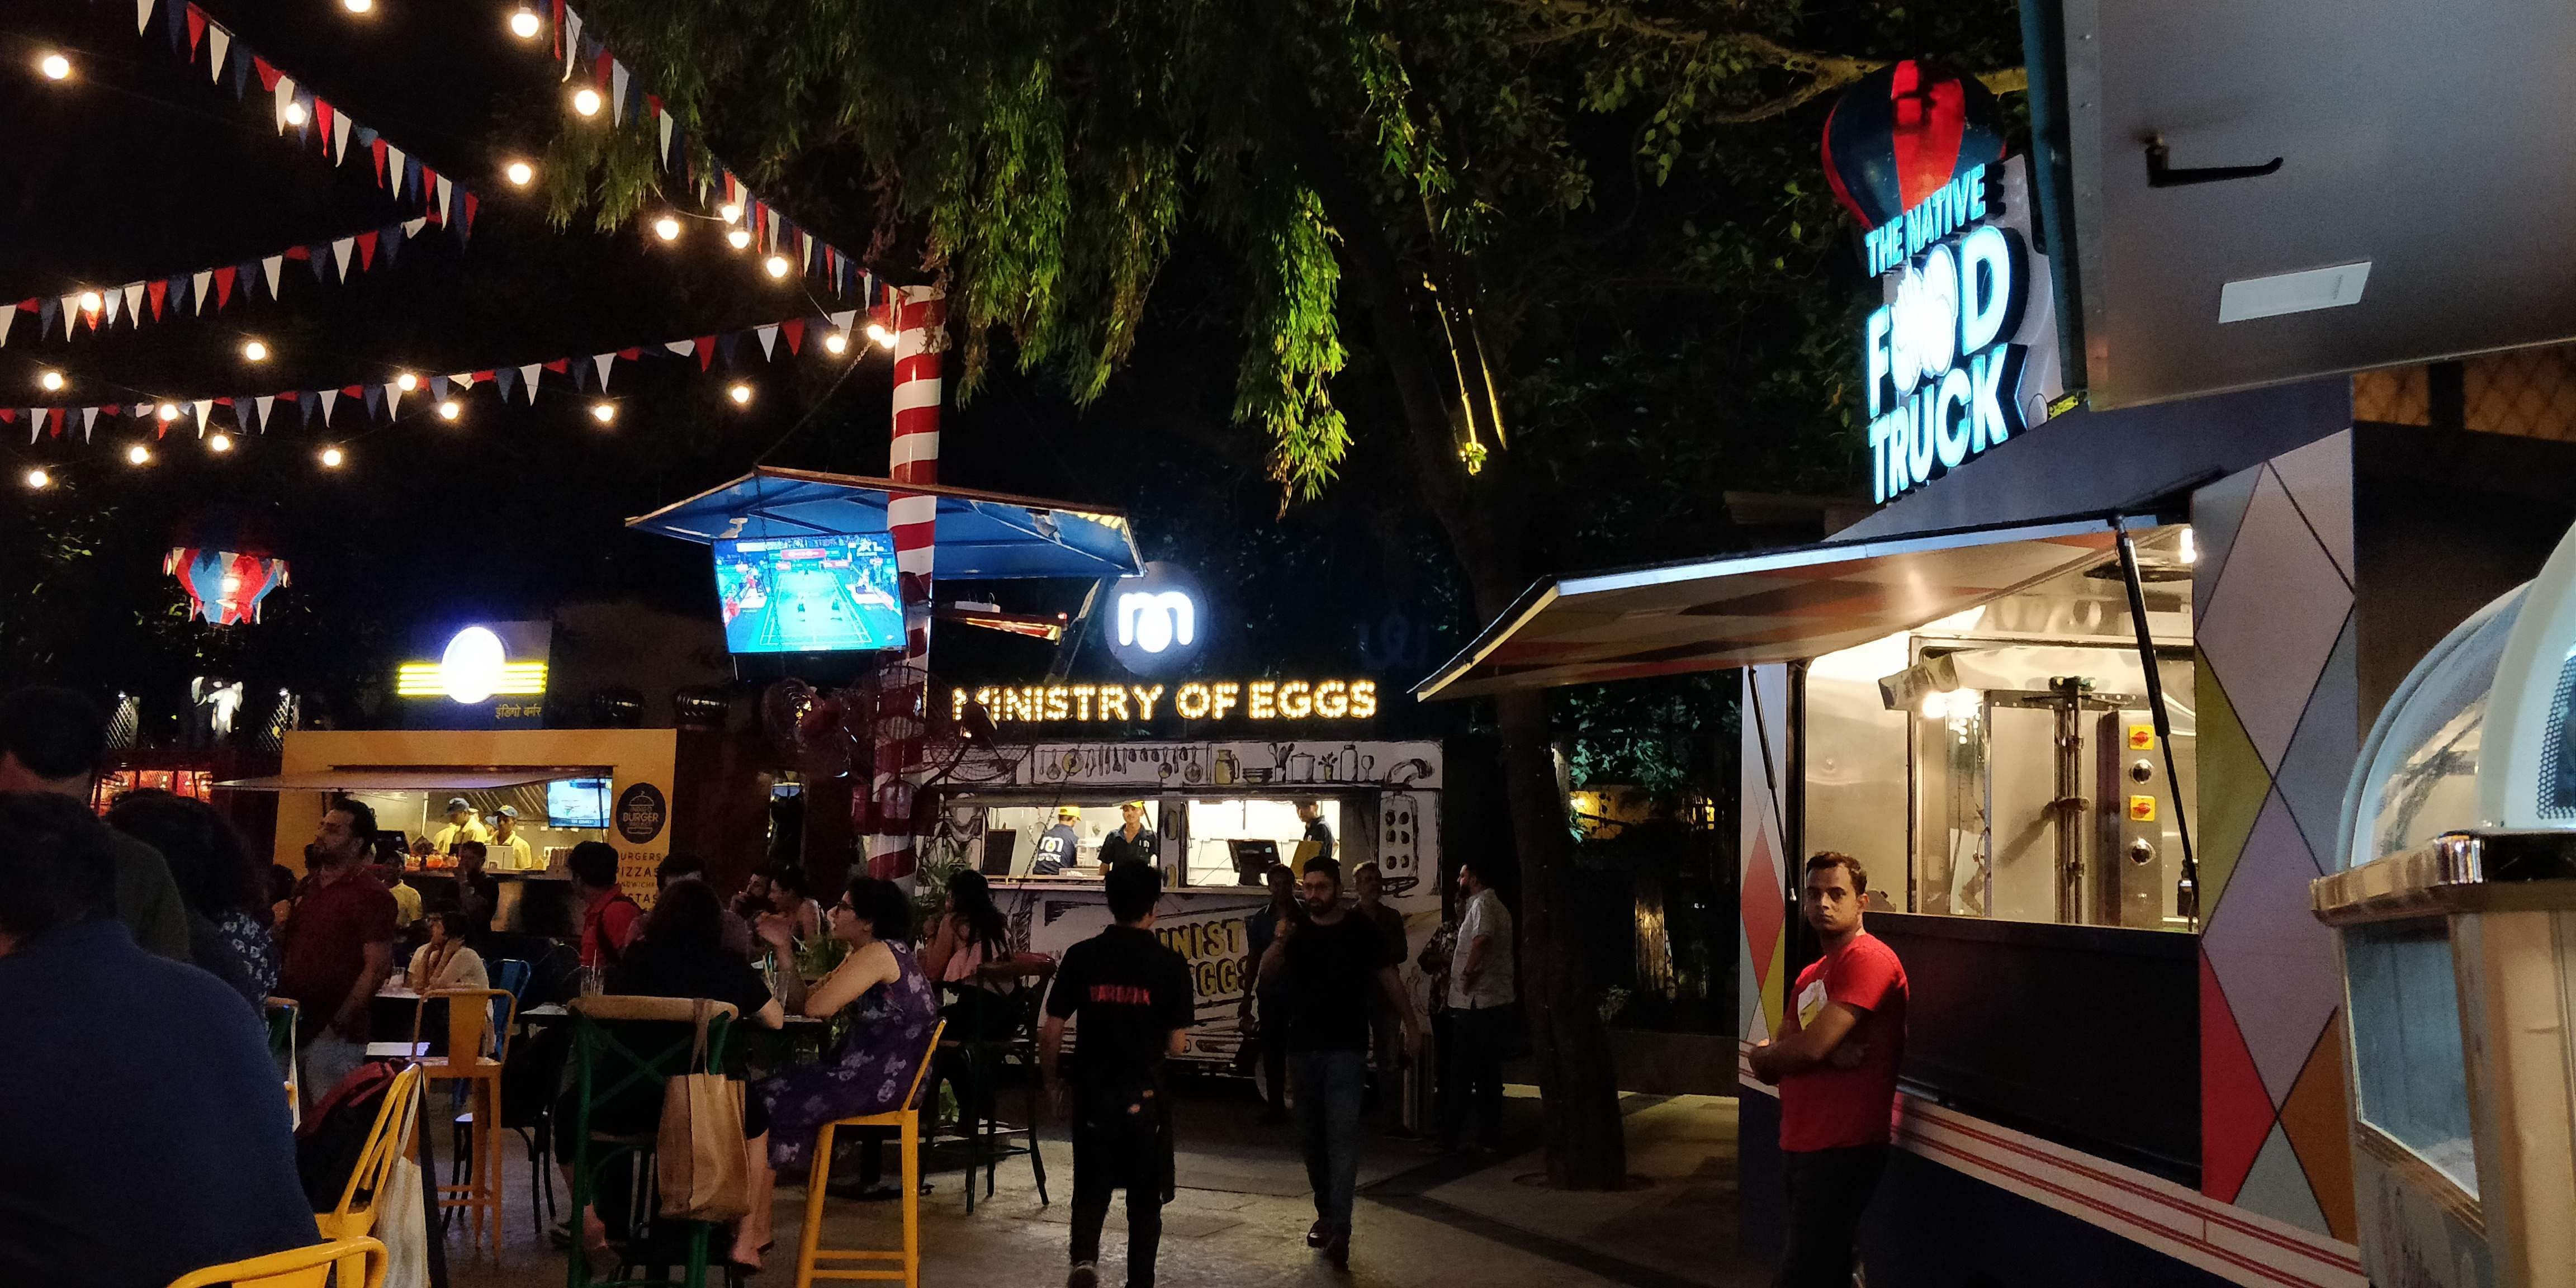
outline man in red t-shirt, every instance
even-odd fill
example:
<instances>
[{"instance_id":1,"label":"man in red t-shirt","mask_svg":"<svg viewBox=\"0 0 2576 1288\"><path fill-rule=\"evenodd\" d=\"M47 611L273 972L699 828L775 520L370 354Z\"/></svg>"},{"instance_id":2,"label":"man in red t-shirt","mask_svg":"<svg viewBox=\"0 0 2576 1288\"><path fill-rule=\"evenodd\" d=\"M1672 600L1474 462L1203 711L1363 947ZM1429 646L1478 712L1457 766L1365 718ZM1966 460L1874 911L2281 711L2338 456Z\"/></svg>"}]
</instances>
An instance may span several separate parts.
<instances>
[{"instance_id":1,"label":"man in red t-shirt","mask_svg":"<svg viewBox=\"0 0 2576 1288\"><path fill-rule=\"evenodd\" d=\"M377 830L374 812L364 802L342 799L329 804L306 855L309 870L281 933L283 952L277 994L300 1003L299 1036L304 1045L299 1091L309 1107L365 1059L370 1003L391 972L397 913L395 900L370 872L364 860Z\"/></svg>"},{"instance_id":2,"label":"man in red t-shirt","mask_svg":"<svg viewBox=\"0 0 2576 1288\"><path fill-rule=\"evenodd\" d=\"M574 847L566 863L583 906L580 964L599 976L617 967L638 933L638 924L645 914L641 906L621 891L619 880L620 859L616 848L604 842L584 841Z\"/></svg>"},{"instance_id":3,"label":"man in red t-shirt","mask_svg":"<svg viewBox=\"0 0 2576 1288\"><path fill-rule=\"evenodd\" d=\"M1861 927L1867 878L1860 863L1848 855L1824 851L1805 863L1803 915L1819 936L1823 954L1796 977L1780 1035L1756 1045L1749 1058L1755 1075L1779 1088L1784 1179L1788 1202L1786 1252L1774 1288L1850 1288L1860 1219L1883 1169L1891 1136L1897 1077L1903 1056L1908 989L1904 968L1892 950Z\"/></svg>"}]
</instances>

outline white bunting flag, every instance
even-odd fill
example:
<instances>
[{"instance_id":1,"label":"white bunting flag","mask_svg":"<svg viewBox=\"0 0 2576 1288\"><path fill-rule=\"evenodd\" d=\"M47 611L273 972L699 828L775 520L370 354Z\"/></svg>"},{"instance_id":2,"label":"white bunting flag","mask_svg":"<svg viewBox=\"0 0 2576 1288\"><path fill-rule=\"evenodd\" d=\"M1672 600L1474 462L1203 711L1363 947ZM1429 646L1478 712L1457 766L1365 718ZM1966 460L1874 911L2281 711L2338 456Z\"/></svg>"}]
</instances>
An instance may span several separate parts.
<instances>
[{"instance_id":1,"label":"white bunting flag","mask_svg":"<svg viewBox=\"0 0 2576 1288\"><path fill-rule=\"evenodd\" d=\"M606 392L611 366L616 356L614 352L593 355L601 391Z\"/></svg>"},{"instance_id":2,"label":"white bunting flag","mask_svg":"<svg viewBox=\"0 0 2576 1288\"><path fill-rule=\"evenodd\" d=\"M664 347L667 351L680 356L689 356L694 353L694 340L680 340L666 343Z\"/></svg>"},{"instance_id":3,"label":"white bunting flag","mask_svg":"<svg viewBox=\"0 0 2576 1288\"><path fill-rule=\"evenodd\" d=\"M199 399L192 403L197 423L198 436L202 438L205 431L208 415L213 404L212 399Z\"/></svg>"},{"instance_id":4,"label":"white bunting flag","mask_svg":"<svg viewBox=\"0 0 2576 1288\"><path fill-rule=\"evenodd\" d=\"M778 241L780 216L774 206L763 206L763 221L765 230L764 249L775 250Z\"/></svg>"},{"instance_id":5,"label":"white bunting flag","mask_svg":"<svg viewBox=\"0 0 2576 1288\"><path fill-rule=\"evenodd\" d=\"M417 236L426 225L428 220L424 217L404 221L401 225L402 231L406 237Z\"/></svg>"},{"instance_id":6,"label":"white bunting flag","mask_svg":"<svg viewBox=\"0 0 2576 1288\"><path fill-rule=\"evenodd\" d=\"M340 395L338 390L332 389L318 390L324 422L328 426L337 400Z\"/></svg>"},{"instance_id":7,"label":"white bunting flag","mask_svg":"<svg viewBox=\"0 0 2576 1288\"><path fill-rule=\"evenodd\" d=\"M437 179L435 186L435 204L443 222L451 218L450 210L452 183L448 176L442 174Z\"/></svg>"},{"instance_id":8,"label":"white bunting flag","mask_svg":"<svg viewBox=\"0 0 2576 1288\"><path fill-rule=\"evenodd\" d=\"M151 14L154 7L154 0L137 0L137 10L138 36L148 32Z\"/></svg>"},{"instance_id":9,"label":"white bunting flag","mask_svg":"<svg viewBox=\"0 0 2576 1288\"><path fill-rule=\"evenodd\" d=\"M669 169L671 141L673 137L674 121L669 112L665 110L658 113L658 120L660 155L663 168Z\"/></svg>"},{"instance_id":10,"label":"white bunting flag","mask_svg":"<svg viewBox=\"0 0 2576 1288\"><path fill-rule=\"evenodd\" d=\"M778 330L775 324L755 328L755 332L759 339L765 359L771 358Z\"/></svg>"},{"instance_id":11,"label":"white bunting flag","mask_svg":"<svg viewBox=\"0 0 2576 1288\"><path fill-rule=\"evenodd\" d=\"M192 290L191 294L193 311L201 316L211 287L213 273L209 270L199 270L192 275Z\"/></svg>"},{"instance_id":12,"label":"white bunting flag","mask_svg":"<svg viewBox=\"0 0 2576 1288\"><path fill-rule=\"evenodd\" d=\"M100 323L101 327L112 326L120 313L122 302L122 289L111 288L102 292L102 309L104 316Z\"/></svg>"},{"instance_id":13,"label":"white bunting flag","mask_svg":"<svg viewBox=\"0 0 2576 1288\"><path fill-rule=\"evenodd\" d=\"M0 345L5 345L8 332L18 311L18 306L14 304L0 305Z\"/></svg>"},{"instance_id":14,"label":"white bunting flag","mask_svg":"<svg viewBox=\"0 0 2576 1288\"><path fill-rule=\"evenodd\" d=\"M78 294L60 296L60 311L64 321L67 341L73 336L75 325L82 311L79 307Z\"/></svg>"},{"instance_id":15,"label":"white bunting flag","mask_svg":"<svg viewBox=\"0 0 2576 1288\"><path fill-rule=\"evenodd\" d=\"M845 310L830 314L829 319L835 328L845 333L849 332L854 324L857 314L856 310Z\"/></svg>"},{"instance_id":16,"label":"white bunting flag","mask_svg":"<svg viewBox=\"0 0 2576 1288\"><path fill-rule=\"evenodd\" d=\"M42 427L43 417L46 409L39 407L31 407L27 409L30 428L29 445L36 443Z\"/></svg>"},{"instance_id":17,"label":"white bunting flag","mask_svg":"<svg viewBox=\"0 0 2576 1288\"><path fill-rule=\"evenodd\" d=\"M91 441L95 420L100 409L97 405L82 408L83 442L87 443Z\"/></svg>"},{"instance_id":18,"label":"white bunting flag","mask_svg":"<svg viewBox=\"0 0 2576 1288\"><path fill-rule=\"evenodd\" d=\"M345 163L348 140L353 127L349 116L344 112L335 112L333 127L334 165Z\"/></svg>"},{"instance_id":19,"label":"white bunting flag","mask_svg":"<svg viewBox=\"0 0 2576 1288\"><path fill-rule=\"evenodd\" d=\"M530 363L519 367L523 386L528 402L533 404L537 391L540 376L543 369L543 363Z\"/></svg>"},{"instance_id":20,"label":"white bunting flag","mask_svg":"<svg viewBox=\"0 0 2576 1288\"><path fill-rule=\"evenodd\" d=\"M263 434L275 400L274 395L262 395L255 398L258 431Z\"/></svg>"},{"instance_id":21,"label":"white bunting flag","mask_svg":"<svg viewBox=\"0 0 2576 1288\"><path fill-rule=\"evenodd\" d=\"M340 279L345 282L348 271L348 267L355 244L355 237L351 236L338 239L332 243L332 253Z\"/></svg>"},{"instance_id":22,"label":"white bunting flag","mask_svg":"<svg viewBox=\"0 0 2576 1288\"><path fill-rule=\"evenodd\" d=\"M277 130L281 134L287 126L287 107L295 99L295 84L290 77L280 75L274 88L274 113Z\"/></svg>"},{"instance_id":23,"label":"white bunting flag","mask_svg":"<svg viewBox=\"0 0 2576 1288\"><path fill-rule=\"evenodd\" d=\"M583 20L578 13L567 8L565 12L564 33L565 70L562 79L568 81L574 72L576 61L579 57L580 39L583 28Z\"/></svg>"},{"instance_id":24,"label":"white bunting flag","mask_svg":"<svg viewBox=\"0 0 2576 1288\"><path fill-rule=\"evenodd\" d=\"M399 198L402 194L402 190L406 158L401 149L393 146L388 142L386 147L387 157L386 162L388 177L392 195Z\"/></svg>"},{"instance_id":25,"label":"white bunting flag","mask_svg":"<svg viewBox=\"0 0 2576 1288\"><path fill-rule=\"evenodd\" d=\"M611 78L612 102L612 124L623 126L623 112L627 97L630 80L630 70L620 61L612 60Z\"/></svg>"},{"instance_id":26,"label":"white bunting flag","mask_svg":"<svg viewBox=\"0 0 2576 1288\"><path fill-rule=\"evenodd\" d=\"M386 382L384 389L387 419L391 420L396 417L399 399L402 391L398 382Z\"/></svg>"},{"instance_id":27,"label":"white bunting flag","mask_svg":"<svg viewBox=\"0 0 2576 1288\"><path fill-rule=\"evenodd\" d=\"M284 255L266 256L262 261L263 274L272 298L276 298L279 287Z\"/></svg>"},{"instance_id":28,"label":"white bunting flag","mask_svg":"<svg viewBox=\"0 0 2576 1288\"><path fill-rule=\"evenodd\" d=\"M226 56L231 39L231 33L219 24L209 23L207 32L210 52L209 67L210 80L219 83L226 63Z\"/></svg>"},{"instance_id":29,"label":"white bunting flag","mask_svg":"<svg viewBox=\"0 0 2576 1288\"><path fill-rule=\"evenodd\" d=\"M473 386L475 379L472 373L465 373L461 372L452 376L451 380L457 384L459 388L469 389Z\"/></svg>"}]
</instances>

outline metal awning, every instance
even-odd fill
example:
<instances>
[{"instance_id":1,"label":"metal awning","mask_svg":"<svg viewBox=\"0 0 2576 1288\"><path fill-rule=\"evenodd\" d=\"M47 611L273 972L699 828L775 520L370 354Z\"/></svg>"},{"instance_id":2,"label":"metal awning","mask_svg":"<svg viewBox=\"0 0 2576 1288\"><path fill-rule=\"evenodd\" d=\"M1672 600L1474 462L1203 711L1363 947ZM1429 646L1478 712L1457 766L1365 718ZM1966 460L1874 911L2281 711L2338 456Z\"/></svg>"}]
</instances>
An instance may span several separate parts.
<instances>
[{"instance_id":1,"label":"metal awning","mask_svg":"<svg viewBox=\"0 0 2576 1288\"><path fill-rule=\"evenodd\" d=\"M888 532L890 493L936 497L934 577L943 580L1071 578L1090 580L1141 574L1143 564L1124 514L1106 508L935 485L903 485L877 478L763 467L734 481L627 522L630 528L700 543L747 538L787 538Z\"/></svg>"},{"instance_id":2,"label":"metal awning","mask_svg":"<svg viewBox=\"0 0 2576 1288\"><path fill-rule=\"evenodd\" d=\"M351 766L215 782L213 788L273 792L306 791L369 792L448 791L492 791L559 781L607 777L612 771L606 766L457 766Z\"/></svg>"},{"instance_id":3,"label":"metal awning","mask_svg":"<svg viewBox=\"0 0 2576 1288\"><path fill-rule=\"evenodd\" d=\"M1923 625L2061 574L2113 559L2116 545L2106 519L2087 519L1840 542L1542 581L1455 658L1413 690L1423 700L1722 669L1814 657Z\"/></svg>"}]
</instances>

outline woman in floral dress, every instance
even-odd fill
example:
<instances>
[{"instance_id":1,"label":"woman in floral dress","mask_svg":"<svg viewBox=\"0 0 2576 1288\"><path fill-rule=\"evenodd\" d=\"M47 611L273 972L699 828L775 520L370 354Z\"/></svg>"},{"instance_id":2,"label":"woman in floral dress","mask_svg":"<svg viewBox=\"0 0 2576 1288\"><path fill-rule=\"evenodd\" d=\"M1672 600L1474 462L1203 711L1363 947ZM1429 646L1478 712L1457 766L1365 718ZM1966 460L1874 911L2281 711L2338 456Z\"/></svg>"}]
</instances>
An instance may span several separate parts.
<instances>
[{"instance_id":1,"label":"woman in floral dress","mask_svg":"<svg viewBox=\"0 0 2576 1288\"><path fill-rule=\"evenodd\" d=\"M752 1211L739 1229L733 1261L754 1268L769 1242L771 1195L778 1173L804 1178L822 1123L898 1108L911 1090L938 1014L936 992L915 959L910 937L911 904L901 888L887 881L858 876L828 917L831 933L851 946L847 958L826 978L807 991L792 969L783 974L787 1009L822 1019L847 1011L850 1027L839 1047L820 1063L791 1067L751 1088L769 1115L768 1169L753 1173ZM758 935L792 961L794 927L785 916L762 916Z\"/></svg>"}]
</instances>

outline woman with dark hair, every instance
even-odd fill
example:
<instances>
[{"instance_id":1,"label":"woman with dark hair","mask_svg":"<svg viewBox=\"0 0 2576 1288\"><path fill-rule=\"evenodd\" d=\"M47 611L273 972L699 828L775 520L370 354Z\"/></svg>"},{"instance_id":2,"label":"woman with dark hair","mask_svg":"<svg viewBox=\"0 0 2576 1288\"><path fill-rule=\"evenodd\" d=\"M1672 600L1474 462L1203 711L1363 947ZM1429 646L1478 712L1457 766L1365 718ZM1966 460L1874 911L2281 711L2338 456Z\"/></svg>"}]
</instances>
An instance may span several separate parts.
<instances>
[{"instance_id":1,"label":"woman with dark hair","mask_svg":"<svg viewBox=\"0 0 2576 1288\"><path fill-rule=\"evenodd\" d=\"M911 1089L937 1016L936 997L910 946L911 908L907 894L891 882L861 876L853 879L830 919L831 933L851 947L843 963L808 991L792 970L783 975L789 1008L819 1019L847 1012L849 1030L837 1050L820 1063L791 1067L751 1089L770 1119L769 1169L753 1173L752 1209L737 1239L734 1261L755 1268L769 1233L769 1197L778 1172L803 1178L821 1123L897 1109ZM782 954L790 948L784 918L764 918L761 935Z\"/></svg>"},{"instance_id":2,"label":"woman with dark hair","mask_svg":"<svg viewBox=\"0 0 2576 1288\"><path fill-rule=\"evenodd\" d=\"M167 862L189 917L191 959L260 1008L276 986L280 959L267 922L266 880L237 830L209 804L158 790L138 790L122 796L105 817L109 826L156 848Z\"/></svg>"},{"instance_id":3,"label":"woman with dark hair","mask_svg":"<svg viewBox=\"0 0 2576 1288\"><path fill-rule=\"evenodd\" d=\"M424 994L436 990L489 988L488 968L478 953L464 942L470 919L462 911L443 911L427 916L428 939L411 957L406 974L412 992Z\"/></svg>"},{"instance_id":4,"label":"woman with dark hair","mask_svg":"<svg viewBox=\"0 0 2576 1288\"><path fill-rule=\"evenodd\" d=\"M783 865L771 874L769 882L769 916L783 920L794 943L804 943L818 938L826 931L819 902L812 896L812 883L802 869L794 865ZM770 937L763 932L760 937L766 941Z\"/></svg>"},{"instance_id":5,"label":"woman with dark hair","mask_svg":"<svg viewBox=\"0 0 2576 1288\"><path fill-rule=\"evenodd\" d=\"M1015 1036L1018 1013L1010 1003L1024 986L1021 973L1027 969L1008 944L1008 921L994 901L986 877L969 869L950 875L943 909L921 952L923 970L945 993L941 1014L949 1022L945 1038L961 1042L1006 1040ZM969 1077L971 1052L963 1045L941 1052L935 1063L935 1078L954 1087L964 1108L977 1119L992 1116L993 1091Z\"/></svg>"}]
</instances>

